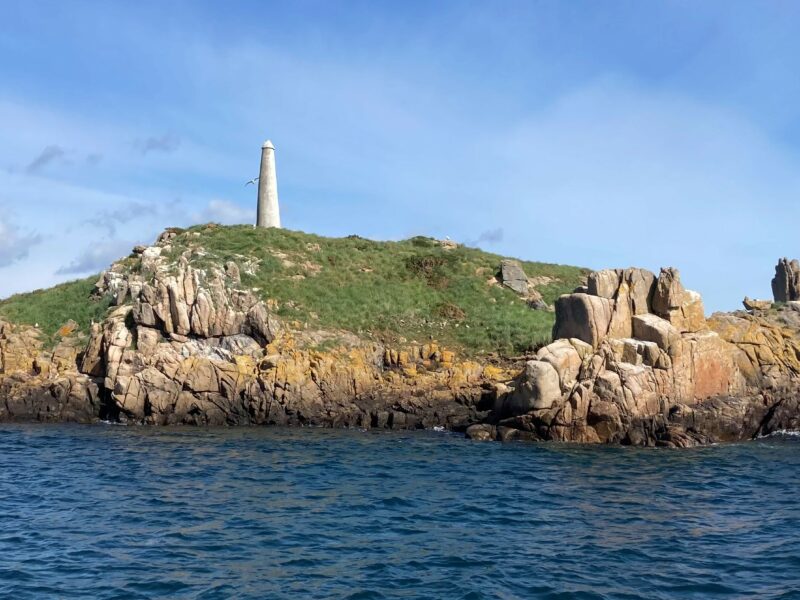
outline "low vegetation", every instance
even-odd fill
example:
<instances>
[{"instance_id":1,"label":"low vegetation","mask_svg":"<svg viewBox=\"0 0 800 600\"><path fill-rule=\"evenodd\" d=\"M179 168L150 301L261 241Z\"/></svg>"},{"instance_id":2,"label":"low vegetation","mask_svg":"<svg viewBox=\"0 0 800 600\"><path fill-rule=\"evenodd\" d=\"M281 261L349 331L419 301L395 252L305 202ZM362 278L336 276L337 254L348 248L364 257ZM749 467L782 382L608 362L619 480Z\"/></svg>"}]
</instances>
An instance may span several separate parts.
<instances>
[{"instance_id":1,"label":"low vegetation","mask_svg":"<svg viewBox=\"0 0 800 600\"><path fill-rule=\"evenodd\" d=\"M109 305L109 299L91 297L97 275L89 278L68 282L46 289L15 295L0 301L0 317L12 322L33 325L37 325L48 338L54 337L58 330L70 320L76 322L79 331L88 332L91 322L103 320Z\"/></svg>"},{"instance_id":2,"label":"low vegetation","mask_svg":"<svg viewBox=\"0 0 800 600\"><path fill-rule=\"evenodd\" d=\"M508 355L524 352L549 341L554 318L551 312L531 310L524 299L493 281L503 257L468 247L445 248L435 239L419 237L397 242L379 242L357 237L329 238L287 230L205 225L182 231L172 242L171 258L175 259L186 250L192 250L191 263L197 268L207 268L233 261L240 267L243 287L257 289L261 296L276 303L279 316L295 327L348 330L363 338L389 343L436 341L472 354L498 353ZM0 315L16 322L37 323L47 332L54 332L68 319L73 318L83 330L92 319L101 319L109 302L89 298L95 277L0 301ZM582 283L588 271L576 267L521 261L529 278L551 278L536 287L548 304Z\"/></svg>"},{"instance_id":3,"label":"low vegetation","mask_svg":"<svg viewBox=\"0 0 800 600\"><path fill-rule=\"evenodd\" d=\"M204 254L191 260L207 264L221 264L231 259L242 266L242 282L248 287L258 289L263 297L277 300L279 315L289 321L298 321L311 327L344 329L364 337L390 343L415 340L421 342L431 339L475 353L499 352L506 355L525 351L550 340L554 316L551 312L533 310L513 292L492 282L503 257L468 247L445 248L436 240L421 236L398 242L378 242L358 237L330 238L282 229L255 229L247 226L231 227L199 226L184 232L173 241L174 256L193 246L203 249ZM537 288L549 305L560 295L571 291L584 281L587 271L576 267L521 261L529 278L548 277L552 281Z\"/></svg>"}]
</instances>

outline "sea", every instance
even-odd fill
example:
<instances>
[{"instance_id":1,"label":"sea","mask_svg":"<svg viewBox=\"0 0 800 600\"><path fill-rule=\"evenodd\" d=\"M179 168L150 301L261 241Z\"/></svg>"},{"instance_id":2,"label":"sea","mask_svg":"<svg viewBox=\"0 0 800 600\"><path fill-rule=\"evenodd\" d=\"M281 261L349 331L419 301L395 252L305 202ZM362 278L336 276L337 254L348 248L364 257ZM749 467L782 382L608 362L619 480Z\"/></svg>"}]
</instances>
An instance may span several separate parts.
<instances>
[{"instance_id":1,"label":"sea","mask_svg":"<svg viewBox=\"0 0 800 600\"><path fill-rule=\"evenodd\" d=\"M536 443L472 442L454 433L265 428L156 428L110 425L0 425L0 598L184 599L409 598L457 599L512 598L574 599L800 598L800 437L782 434L750 442L689 449L652 449Z\"/></svg>"}]
</instances>

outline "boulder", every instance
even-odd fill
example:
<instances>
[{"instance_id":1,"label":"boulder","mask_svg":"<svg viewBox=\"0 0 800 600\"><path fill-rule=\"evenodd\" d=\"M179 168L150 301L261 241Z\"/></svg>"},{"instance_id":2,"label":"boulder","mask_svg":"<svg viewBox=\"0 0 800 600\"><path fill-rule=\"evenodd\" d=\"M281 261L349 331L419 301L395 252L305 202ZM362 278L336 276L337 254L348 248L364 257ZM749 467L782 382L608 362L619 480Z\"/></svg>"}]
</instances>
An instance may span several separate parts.
<instances>
[{"instance_id":1,"label":"boulder","mask_svg":"<svg viewBox=\"0 0 800 600\"><path fill-rule=\"evenodd\" d=\"M542 299L541 295L534 297L530 297L526 300L528 307L533 310L546 311L550 311L551 307Z\"/></svg>"},{"instance_id":2,"label":"boulder","mask_svg":"<svg viewBox=\"0 0 800 600\"><path fill-rule=\"evenodd\" d=\"M631 338L625 338L610 341L611 347L617 361L634 365L645 365L655 367L659 362L661 351L657 344L654 342Z\"/></svg>"},{"instance_id":3,"label":"boulder","mask_svg":"<svg viewBox=\"0 0 800 600\"><path fill-rule=\"evenodd\" d=\"M501 262L500 277L502 284L520 295L527 296L529 291L528 279L519 262L514 260L506 259Z\"/></svg>"},{"instance_id":4,"label":"boulder","mask_svg":"<svg viewBox=\"0 0 800 600\"><path fill-rule=\"evenodd\" d=\"M665 317L672 310L680 306L683 299L684 289L680 279L679 271L671 267L666 268L662 268L657 281L652 301L652 312L660 316Z\"/></svg>"},{"instance_id":5,"label":"boulder","mask_svg":"<svg viewBox=\"0 0 800 600\"><path fill-rule=\"evenodd\" d=\"M681 339L681 333L670 322L654 314L647 314L643 315L638 315L633 318L633 331L635 339L649 342L653 342L661 349L667 352L674 351L676 345L680 343Z\"/></svg>"},{"instance_id":6,"label":"boulder","mask_svg":"<svg viewBox=\"0 0 800 600\"><path fill-rule=\"evenodd\" d=\"M622 429L622 425L619 408L615 403L601 400L596 400L591 403L587 417L587 424L593 428L601 442L608 442Z\"/></svg>"},{"instance_id":7,"label":"boulder","mask_svg":"<svg viewBox=\"0 0 800 600\"><path fill-rule=\"evenodd\" d=\"M762 311L769 310L772 306L772 301L766 300L751 299L748 297L746 295L742 303L746 310L751 311Z\"/></svg>"},{"instance_id":8,"label":"boulder","mask_svg":"<svg viewBox=\"0 0 800 600\"><path fill-rule=\"evenodd\" d=\"M490 441L495 439L497 434L495 426L480 423L478 424L474 424L468 427L465 432L465 436L469 439L477 441Z\"/></svg>"},{"instance_id":9,"label":"boulder","mask_svg":"<svg viewBox=\"0 0 800 600\"><path fill-rule=\"evenodd\" d=\"M591 354L592 346L578 339L560 339L544 347L537 352L537 360L548 363L554 367L558 375L562 392L570 389L577 379L585 357Z\"/></svg>"},{"instance_id":10,"label":"boulder","mask_svg":"<svg viewBox=\"0 0 800 600\"><path fill-rule=\"evenodd\" d=\"M607 336L611 322L614 306L614 301L608 298L587 294L578 293L560 296L556 302L556 321L553 331L553 339L568 338L576 338L594 347L598 346Z\"/></svg>"},{"instance_id":11,"label":"boulder","mask_svg":"<svg viewBox=\"0 0 800 600\"><path fill-rule=\"evenodd\" d=\"M621 270L617 270L608 269L594 272L589 275L587 283L587 293L593 295L611 299L615 298L621 282Z\"/></svg>"},{"instance_id":12,"label":"boulder","mask_svg":"<svg viewBox=\"0 0 800 600\"><path fill-rule=\"evenodd\" d=\"M533 410L549 409L561 396L561 389L558 371L548 362L536 360L526 362L525 372L521 375L514 393L505 400L505 413L509 416L523 415Z\"/></svg>"}]
</instances>

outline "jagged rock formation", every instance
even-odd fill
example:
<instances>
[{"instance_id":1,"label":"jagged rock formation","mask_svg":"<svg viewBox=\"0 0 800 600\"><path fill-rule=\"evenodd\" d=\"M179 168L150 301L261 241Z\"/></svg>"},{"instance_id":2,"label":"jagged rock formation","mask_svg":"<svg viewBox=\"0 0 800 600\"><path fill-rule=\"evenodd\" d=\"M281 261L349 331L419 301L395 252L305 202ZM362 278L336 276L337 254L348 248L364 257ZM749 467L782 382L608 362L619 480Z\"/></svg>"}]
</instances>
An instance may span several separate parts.
<instances>
[{"instance_id":1,"label":"jagged rock formation","mask_svg":"<svg viewBox=\"0 0 800 600\"><path fill-rule=\"evenodd\" d=\"M240 270L236 263L199 269L189 265L189 251L175 258L170 243L176 232L167 229L154 246L133 249L142 262L134 272L120 260L96 282L96 295L110 295L116 306L102 323L94 323L88 341L66 337L51 355L43 351L37 330L0 323L0 394L7 407L0 419L90 421L102 417L135 423L166 424L276 424L408 428L442 426L461 429L485 414L496 383L514 375L497 368L457 359L454 353L433 343L395 348L364 342L346 332L289 331L251 290L241 289ZM335 342L330 350L318 351L319 342Z\"/></svg>"},{"instance_id":2,"label":"jagged rock formation","mask_svg":"<svg viewBox=\"0 0 800 600\"><path fill-rule=\"evenodd\" d=\"M773 293L774 301L782 303L800 300L800 263L797 259L790 260L786 258L781 258L775 268L776 273L771 283Z\"/></svg>"},{"instance_id":3,"label":"jagged rock formation","mask_svg":"<svg viewBox=\"0 0 800 600\"><path fill-rule=\"evenodd\" d=\"M74 421L87 422L100 418L101 408L99 388L94 380L83 374L76 372L75 365L81 349L81 340L66 338L57 344L53 350L45 350L41 335L35 328L19 327L0 320L0 421Z\"/></svg>"},{"instance_id":4,"label":"jagged rock formation","mask_svg":"<svg viewBox=\"0 0 800 600\"><path fill-rule=\"evenodd\" d=\"M797 327L788 327L786 314L782 320L744 313L719 314L706 321L700 295L683 287L677 269L663 269L658 277L642 269L604 270L590 275L587 289L558 298L554 342L540 350L504 396L500 396L488 420L468 428L468 436L478 439L529 439L683 446L716 441L742 439L794 425L797 420L797 379L800 372L800 340Z\"/></svg>"}]
</instances>

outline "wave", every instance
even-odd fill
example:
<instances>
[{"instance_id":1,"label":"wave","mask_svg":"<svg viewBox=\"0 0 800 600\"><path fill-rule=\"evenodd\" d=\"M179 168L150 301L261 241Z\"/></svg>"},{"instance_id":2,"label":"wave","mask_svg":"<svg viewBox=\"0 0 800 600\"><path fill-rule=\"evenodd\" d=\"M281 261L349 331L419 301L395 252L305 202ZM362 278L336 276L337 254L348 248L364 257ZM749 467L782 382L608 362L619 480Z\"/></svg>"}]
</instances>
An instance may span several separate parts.
<instances>
[{"instance_id":1,"label":"wave","mask_svg":"<svg viewBox=\"0 0 800 600\"><path fill-rule=\"evenodd\" d=\"M780 437L800 437L800 430L788 429L780 429L782 430L777 430L766 435L759 436L759 438Z\"/></svg>"}]
</instances>

